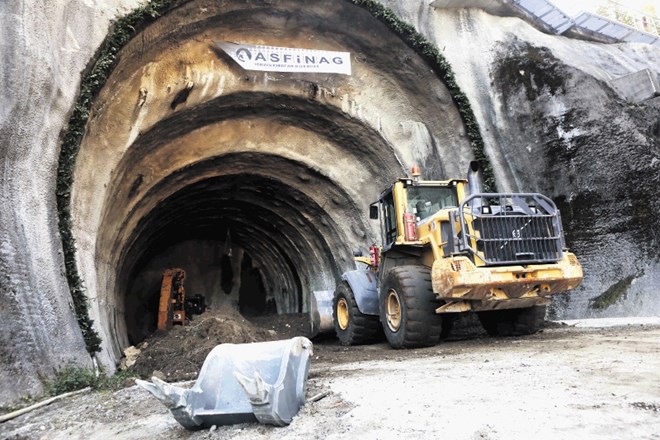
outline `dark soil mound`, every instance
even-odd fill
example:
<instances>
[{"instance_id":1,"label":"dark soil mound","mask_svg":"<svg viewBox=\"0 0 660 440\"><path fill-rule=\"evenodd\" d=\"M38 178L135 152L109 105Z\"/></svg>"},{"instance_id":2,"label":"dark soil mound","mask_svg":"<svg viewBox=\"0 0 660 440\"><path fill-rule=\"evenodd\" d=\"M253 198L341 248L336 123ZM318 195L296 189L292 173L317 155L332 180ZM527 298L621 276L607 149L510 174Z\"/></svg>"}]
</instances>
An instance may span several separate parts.
<instances>
[{"instance_id":1,"label":"dark soil mound","mask_svg":"<svg viewBox=\"0 0 660 440\"><path fill-rule=\"evenodd\" d=\"M310 327L308 314L271 315L256 317L249 321L240 314L223 311L207 311L185 326L176 326L167 332L157 332L139 345L140 352L135 364L130 368L144 378L150 378L155 371L161 371L168 382L195 379L208 353L216 346L223 343L246 343L285 339L297 336L309 336Z\"/></svg>"}]
</instances>

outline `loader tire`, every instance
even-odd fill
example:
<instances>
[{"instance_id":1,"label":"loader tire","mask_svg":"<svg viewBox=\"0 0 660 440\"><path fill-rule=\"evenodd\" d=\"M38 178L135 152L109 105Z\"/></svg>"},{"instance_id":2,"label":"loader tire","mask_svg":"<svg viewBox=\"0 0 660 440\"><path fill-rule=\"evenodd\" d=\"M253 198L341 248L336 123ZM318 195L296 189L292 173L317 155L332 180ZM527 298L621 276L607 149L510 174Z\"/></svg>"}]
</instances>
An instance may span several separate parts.
<instances>
[{"instance_id":1,"label":"loader tire","mask_svg":"<svg viewBox=\"0 0 660 440\"><path fill-rule=\"evenodd\" d=\"M430 270L422 266L399 266L391 269L386 275L380 290L380 301L381 322L386 337L391 346L396 349L432 346L438 343L440 338L448 335L453 319L446 319L444 325L442 316L435 313L436 308L443 304L437 300L432 288Z\"/></svg>"},{"instance_id":2,"label":"loader tire","mask_svg":"<svg viewBox=\"0 0 660 440\"><path fill-rule=\"evenodd\" d=\"M341 344L345 346L362 344L372 342L378 339L380 332L379 318L375 315L366 315L360 312L353 293L348 283L343 280L338 286L333 299L333 323L336 334Z\"/></svg>"},{"instance_id":3,"label":"loader tire","mask_svg":"<svg viewBox=\"0 0 660 440\"><path fill-rule=\"evenodd\" d=\"M532 334L537 332L543 327L546 310L546 306L535 306L527 308L498 310L478 313L479 319L483 327L490 336L515 336Z\"/></svg>"}]
</instances>

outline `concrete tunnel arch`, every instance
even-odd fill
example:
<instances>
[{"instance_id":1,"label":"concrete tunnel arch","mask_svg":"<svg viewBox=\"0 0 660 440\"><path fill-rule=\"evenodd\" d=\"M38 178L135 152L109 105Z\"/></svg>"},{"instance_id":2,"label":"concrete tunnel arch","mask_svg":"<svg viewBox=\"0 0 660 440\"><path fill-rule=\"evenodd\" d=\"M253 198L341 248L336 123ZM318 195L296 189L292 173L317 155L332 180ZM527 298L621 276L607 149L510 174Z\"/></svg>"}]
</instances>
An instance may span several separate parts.
<instances>
[{"instance_id":1,"label":"concrete tunnel arch","mask_svg":"<svg viewBox=\"0 0 660 440\"><path fill-rule=\"evenodd\" d=\"M351 249L377 241L377 225L366 219L367 208L381 190L415 164L421 164L430 179L461 175L474 153L461 114L448 89L419 54L369 12L348 1L213 2L197 0L182 3L143 29L121 50L119 62L95 100L76 161L71 199L72 230L77 246L76 262L91 300L91 315L104 341L101 359L109 365L121 357L122 349L148 335L154 289L166 265L188 263L189 282L219 306L222 300L217 249L226 250L228 234L235 251L229 264L237 278L229 289L240 302L243 281L263 292L258 301L270 299L278 313L306 311L312 290L331 289L340 273L352 267ZM353 75L303 74L244 71L215 47L214 40L352 52ZM239 279L244 270L252 275Z\"/></svg>"}]
</instances>

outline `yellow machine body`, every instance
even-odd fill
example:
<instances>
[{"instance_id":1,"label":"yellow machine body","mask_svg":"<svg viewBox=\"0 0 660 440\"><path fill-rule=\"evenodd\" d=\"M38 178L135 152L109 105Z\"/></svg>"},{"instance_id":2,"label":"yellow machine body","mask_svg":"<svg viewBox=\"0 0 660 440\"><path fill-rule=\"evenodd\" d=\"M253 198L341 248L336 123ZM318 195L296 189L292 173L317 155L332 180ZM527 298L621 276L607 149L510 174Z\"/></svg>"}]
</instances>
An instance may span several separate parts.
<instances>
[{"instance_id":1,"label":"yellow machine body","mask_svg":"<svg viewBox=\"0 0 660 440\"><path fill-rule=\"evenodd\" d=\"M454 222L453 230L461 234L461 225L451 213L457 211L457 206L443 207L424 219L416 218L414 240L406 236L406 225L404 214L413 211L412 201L408 197L409 187L442 187L452 188L459 204L468 197L468 180L432 181L415 181L411 179L401 179L392 186L397 236L387 248L402 247L416 248L421 252L420 263L431 269L433 291L444 304L436 309L437 313L454 313L470 311L483 311L512 308L522 308L549 304L549 296L573 289L579 285L583 277L582 267L573 253L564 251L560 260L550 263L488 265L481 253L475 252L473 258L463 255L455 255L445 249L448 243L442 232L448 230L447 223ZM467 219L465 224L471 227L471 219Z\"/></svg>"}]
</instances>

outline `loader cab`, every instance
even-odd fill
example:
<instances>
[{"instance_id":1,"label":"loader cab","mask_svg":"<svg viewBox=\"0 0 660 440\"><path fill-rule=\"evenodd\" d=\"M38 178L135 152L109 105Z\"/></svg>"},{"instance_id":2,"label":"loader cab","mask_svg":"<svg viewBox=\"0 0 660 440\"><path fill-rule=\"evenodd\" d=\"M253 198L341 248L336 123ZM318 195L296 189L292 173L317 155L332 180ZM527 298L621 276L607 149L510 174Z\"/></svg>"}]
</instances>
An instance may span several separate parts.
<instances>
[{"instance_id":1,"label":"loader cab","mask_svg":"<svg viewBox=\"0 0 660 440\"><path fill-rule=\"evenodd\" d=\"M417 221L422 222L443 209L458 207L458 199L455 186L434 184L426 185L422 183L407 188L407 211L415 214Z\"/></svg>"},{"instance_id":2,"label":"loader cab","mask_svg":"<svg viewBox=\"0 0 660 440\"><path fill-rule=\"evenodd\" d=\"M445 181L418 181L414 179L406 178L395 182L393 186L382 193L380 199L370 206L370 219L380 219L383 250L387 250L395 244L420 245L417 233L417 226L427 221L440 210L457 207L459 203L459 191L462 195L462 181L457 180Z\"/></svg>"}]
</instances>

